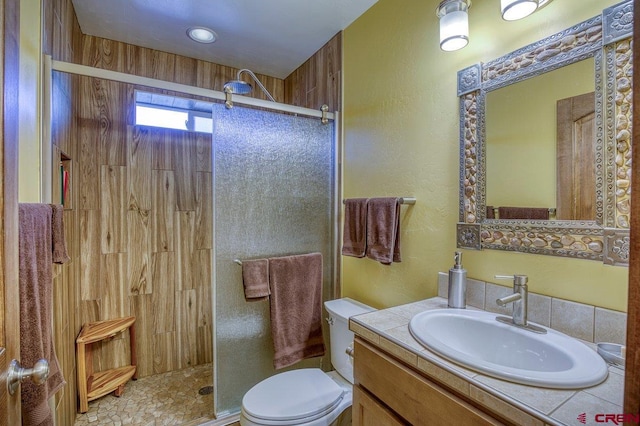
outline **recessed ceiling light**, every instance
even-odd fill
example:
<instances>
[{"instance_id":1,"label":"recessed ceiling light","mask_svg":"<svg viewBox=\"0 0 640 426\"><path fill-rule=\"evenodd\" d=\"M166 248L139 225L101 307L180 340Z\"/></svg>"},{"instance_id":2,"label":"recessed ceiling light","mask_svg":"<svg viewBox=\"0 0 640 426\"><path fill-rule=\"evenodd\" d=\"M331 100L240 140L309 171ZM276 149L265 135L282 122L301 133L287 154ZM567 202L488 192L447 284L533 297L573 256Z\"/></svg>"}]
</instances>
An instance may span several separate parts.
<instances>
[{"instance_id":1,"label":"recessed ceiling light","mask_svg":"<svg viewBox=\"0 0 640 426\"><path fill-rule=\"evenodd\" d=\"M202 43L214 43L217 39L217 34L213 31L205 27L192 27L187 30L188 37L197 42Z\"/></svg>"}]
</instances>

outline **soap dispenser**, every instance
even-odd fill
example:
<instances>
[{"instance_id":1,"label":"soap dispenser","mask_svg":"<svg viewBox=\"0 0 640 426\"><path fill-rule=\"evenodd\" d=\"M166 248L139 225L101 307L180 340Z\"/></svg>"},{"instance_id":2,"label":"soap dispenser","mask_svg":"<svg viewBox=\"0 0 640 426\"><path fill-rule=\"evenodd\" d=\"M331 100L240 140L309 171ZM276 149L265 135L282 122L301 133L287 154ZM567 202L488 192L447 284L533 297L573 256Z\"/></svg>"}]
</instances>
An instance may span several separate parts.
<instances>
[{"instance_id":1,"label":"soap dispenser","mask_svg":"<svg viewBox=\"0 0 640 426\"><path fill-rule=\"evenodd\" d=\"M462 253L460 252L455 252L454 261L454 266L449 271L448 294L448 307L451 308L466 309L466 283L467 285L466 271L462 266L462 259L461 261Z\"/></svg>"}]
</instances>

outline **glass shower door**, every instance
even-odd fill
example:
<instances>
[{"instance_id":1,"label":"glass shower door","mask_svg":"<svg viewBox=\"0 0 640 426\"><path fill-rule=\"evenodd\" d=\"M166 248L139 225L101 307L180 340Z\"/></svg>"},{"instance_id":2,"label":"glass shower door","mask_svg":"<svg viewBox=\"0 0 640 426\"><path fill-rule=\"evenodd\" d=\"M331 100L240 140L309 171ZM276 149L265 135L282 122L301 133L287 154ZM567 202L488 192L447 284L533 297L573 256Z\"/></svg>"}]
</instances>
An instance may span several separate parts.
<instances>
[{"instance_id":1,"label":"glass shower door","mask_svg":"<svg viewBox=\"0 0 640 426\"><path fill-rule=\"evenodd\" d=\"M334 123L322 124L318 118L307 118L268 111L237 107L228 110L222 105L214 105L213 159L214 163L214 312L215 334L214 338L216 394L214 411L219 416L239 411L243 395L256 383L276 373L272 365L273 345L271 337L268 300L246 301L243 294L242 269L234 260L265 258L320 251L323 256L323 301L332 297L334 262L335 156ZM326 334L327 355L298 363L293 368L330 367L328 339Z\"/></svg>"}]
</instances>

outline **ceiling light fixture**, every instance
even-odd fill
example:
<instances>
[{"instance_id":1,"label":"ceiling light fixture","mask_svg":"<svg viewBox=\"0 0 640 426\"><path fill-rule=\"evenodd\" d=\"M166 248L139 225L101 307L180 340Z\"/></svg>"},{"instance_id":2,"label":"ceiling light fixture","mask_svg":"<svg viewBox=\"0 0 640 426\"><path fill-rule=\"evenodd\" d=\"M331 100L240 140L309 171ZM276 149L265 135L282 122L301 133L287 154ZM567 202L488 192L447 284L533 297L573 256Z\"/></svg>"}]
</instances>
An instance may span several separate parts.
<instances>
[{"instance_id":1,"label":"ceiling light fixture","mask_svg":"<svg viewBox=\"0 0 640 426\"><path fill-rule=\"evenodd\" d=\"M440 48L445 51L452 51L460 49L466 46L469 40L468 10L471 5L471 0L445 0L441 2L436 10L437 15L440 20Z\"/></svg>"},{"instance_id":2,"label":"ceiling light fixture","mask_svg":"<svg viewBox=\"0 0 640 426\"><path fill-rule=\"evenodd\" d=\"M539 6L539 3L544 3L537 0L501 0L501 11L503 20L511 21L521 19L531 14L537 10Z\"/></svg>"},{"instance_id":3,"label":"ceiling light fixture","mask_svg":"<svg viewBox=\"0 0 640 426\"><path fill-rule=\"evenodd\" d=\"M187 30L187 34L189 38L196 42L208 44L213 43L217 40L218 36L214 31L208 28L204 27L192 27Z\"/></svg>"}]
</instances>

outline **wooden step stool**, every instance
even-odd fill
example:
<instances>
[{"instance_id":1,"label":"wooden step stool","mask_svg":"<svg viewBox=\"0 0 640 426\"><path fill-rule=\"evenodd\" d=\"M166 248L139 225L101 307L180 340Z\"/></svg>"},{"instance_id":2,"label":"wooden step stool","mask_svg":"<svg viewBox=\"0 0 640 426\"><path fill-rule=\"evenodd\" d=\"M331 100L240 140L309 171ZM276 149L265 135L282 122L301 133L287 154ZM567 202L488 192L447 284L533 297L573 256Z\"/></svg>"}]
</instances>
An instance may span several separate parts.
<instances>
[{"instance_id":1,"label":"wooden step stool","mask_svg":"<svg viewBox=\"0 0 640 426\"><path fill-rule=\"evenodd\" d=\"M85 324L76 340L77 360L77 374L79 401L79 410L82 414L88 411L88 402L114 391L115 396L121 396L124 390L124 385L131 379L137 379L136 364L134 316L90 323ZM131 359L131 365L93 373L93 362L92 343L112 337L129 328Z\"/></svg>"}]
</instances>

